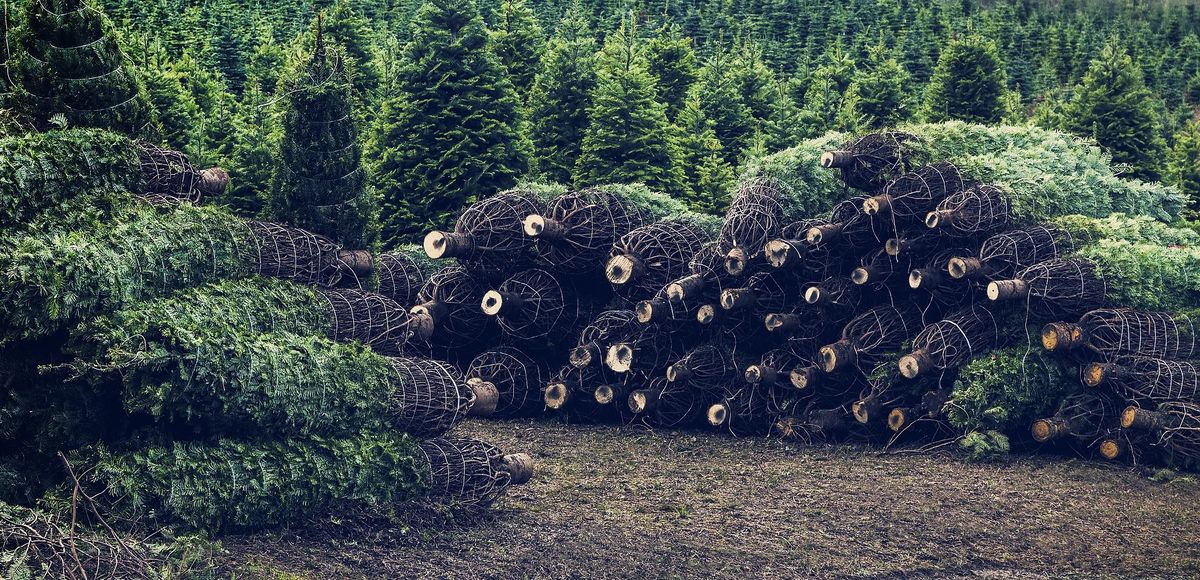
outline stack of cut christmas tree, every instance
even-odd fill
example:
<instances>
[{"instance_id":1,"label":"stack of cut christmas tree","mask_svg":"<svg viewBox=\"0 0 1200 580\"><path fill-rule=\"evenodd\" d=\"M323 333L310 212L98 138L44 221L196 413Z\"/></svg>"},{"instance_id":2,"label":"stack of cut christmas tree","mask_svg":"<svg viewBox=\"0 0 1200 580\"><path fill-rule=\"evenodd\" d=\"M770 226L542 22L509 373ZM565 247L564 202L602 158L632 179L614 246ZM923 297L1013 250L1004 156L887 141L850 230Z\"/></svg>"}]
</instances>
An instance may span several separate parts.
<instances>
[{"instance_id":1,"label":"stack of cut christmas tree","mask_svg":"<svg viewBox=\"0 0 1200 580\"><path fill-rule=\"evenodd\" d=\"M45 492L61 495L65 463L115 511L208 530L247 529L293 522L324 509L347 504L375 507L429 495L467 504L485 504L531 475L531 461L479 441L439 438L466 415L488 413L496 404L496 390L469 383L454 366L424 356L412 342L414 326L405 308L425 279L420 265L405 256L344 250L325 238L280 224L244 221L218 209L197 207L190 201L227 185L221 170L196 171L181 155L100 130L72 129L0 139L0 223L4 232L0 274L4 458L4 500L28 502ZM379 268L377 292L359 289L361 275Z\"/></svg>"},{"instance_id":2,"label":"stack of cut christmas tree","mask_svg":"<svg viewBox=\"0 0 1200 580\"><path fill-rule=\"evenodd\" d=\"M695 215L660 195L634 186L591 187L546 199L547 188L516 189L481 201L464 210L453 231L433 231L423 241L428 257L455 262L432 275L411 309L416 337L432 355L464 367L469 383L498 391L497 415L536 414L547 408L575 420L638 422L660 427L709 426L736 432L920 446L957 442L973 457L983 458L1038 443L1111 457L1158 457L1174 465L1189 466L1197 451L1197 372L1185 359L1195 355L1187 309L1200 303L1200 235L1167 225L1183 207L1178 192L1158 184L1121 179L1104 153L1091 142L1032 127L987 127L947 122L851 138L833 134L757 161L744 173L723 221ZM1052 355L1039 346L1037 334L1048 323L1045 342Z\"/></svg>"}]
</instances>

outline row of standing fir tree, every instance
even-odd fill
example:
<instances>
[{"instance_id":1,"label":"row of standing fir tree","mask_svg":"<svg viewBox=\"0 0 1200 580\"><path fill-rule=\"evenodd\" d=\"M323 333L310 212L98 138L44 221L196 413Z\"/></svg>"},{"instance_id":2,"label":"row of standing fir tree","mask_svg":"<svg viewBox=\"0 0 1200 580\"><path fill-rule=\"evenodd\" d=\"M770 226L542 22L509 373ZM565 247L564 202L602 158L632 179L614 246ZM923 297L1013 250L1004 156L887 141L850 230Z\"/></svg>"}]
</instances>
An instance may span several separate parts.
<instances>
[{"instance_id":1,"label":"row of standing fir tree","mask_svg":"<svg viewBox=\"0 0 1200 580\"><path fill-rule=\"evenodd\" d=\"M809 73L788 78L774 70L760 44L742 41L701 47L677 25L652 27L644 13L628 13L599 41L587 8L575 3L546 40L532 9L520 0L507 0L486 10L491 29L472 0L429 0L414 11L403 42L379 40L368 17L343 0L326 9L329 16L287 45L264 41L246 57L236 95L227 62L206 67L188 51L172 60L168 40L129 33L128 51L143 71L167 141L206 162L230 166L236 184L223 201L243 214L261 214L309 227L352 245L404 244L430 228L443 227L464 204L529 178L577 185L639 181L683 198L700 211L721 212L738 164L747 157L777 150L830 129L864 131L913 119L958 119L989 123L1028 120L1095 138L1137 177L1164 178L1200 199L1200 123L1170 123L1163 99L1152 93L1120 37L1104 44L1076 85L1029 104L1012 84L996 41L971 33L949 39L918 94L904 53L880 34L878 43L855 50L834 45L807 67ZM1189 56L1192 34L1180 41L1184 72L1200 80L1200 54ZM1180 108L1193 115L1200 96L1200 81L1186 91ZM313 80L315 68L338 69ZM315 50L325 37L331 51Z\"/></svg>"}]
</instances>

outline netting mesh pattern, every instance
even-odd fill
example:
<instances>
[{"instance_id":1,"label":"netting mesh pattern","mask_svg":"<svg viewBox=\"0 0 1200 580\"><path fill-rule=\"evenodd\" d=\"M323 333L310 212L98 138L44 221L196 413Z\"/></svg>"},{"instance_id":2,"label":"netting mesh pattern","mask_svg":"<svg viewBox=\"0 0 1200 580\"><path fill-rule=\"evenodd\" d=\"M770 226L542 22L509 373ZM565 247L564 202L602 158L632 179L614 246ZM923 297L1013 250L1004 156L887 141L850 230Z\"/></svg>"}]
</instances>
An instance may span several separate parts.
<instances>
[{"instance_id":1,"label":"netting mesh pattern","mask_svg":"<svg viewBox=\"0 0 1200 580\"><path fill-rule=\"evenodd\" d=\"M861 369L870 370L885 356L899 348L904 342L910 340L921 328L921 316L919 311L910 305L903 304L898 306L887 304L869 309L848 322L844 328L839 342L853 351L853 363ZM826 349L822 349L823 357Z\"/></svg>"},{"instance_id":2,"label":"netting mesh pattern","mask_svg":"<svg viewBox=\"0 0 1200 580\"><path fill-rule=\"evenodd\" d=\"M514 190L501 193L470 205L457 220L453 235L462 240L462 245L452 253L462 265L481 275L502 275L527 262L533 241L524 234L523 223L530 214L539 214L543 211L540 203L532 193Z\"/></svg>"},{"instance_id":3,"label":"netting mesh pattern","mask_svg":"<svg viewBox=\"0 0 1200 580\"><path fill-rule=\"evenodd\" d=\"M915 139L914 135L907 133L890 131L867 134L846 145L839 151L832 152L836 160L830 160L829 166L840 170L844 181L850 187L866 191L870 191L880 188L896 175L903 173L906 166L902 152L906 142Z\"/></svg>"},{"instance_id":4,"label":"netting mesh pattern","mask_svg":"<svg viewBox=\"0 0 1200 580\"><path fill-rule=\"evenodd\" d=\"M578 331L580 325L586 314L580 300L578 291L572 282L558 277L543 269L531 269L517 273L503 282L497 289L505 302L497 317L500 327L507 337L527 343L556 343L565 337Z\"/></svg>"},{"instance_id":5,"label":"netting mesh pattern","mask_svg":"<svg viewBox=\"0 0 1200 580\"><path fill-rule=\"evenodd\" d=\"M1193 358L1200 354L1200 344L1195 321L1189 315L1160 312L1148 312L1123 308L1113 309L1097 309L1086 314L1078 320L1088 347L1099 354L1110 356L1137 354L1143 356L1176 359Z\"/></svg>"},{"instance_id":6,"label":"netting mesh pattern","mask_svg":"<svg viewBox=\"0 0 1200 580\"><path fill-rule=\"evenodd\" d=\"M666 376L669 382L678 383L696 391L712 391L723 386L729 381L736 380L741 372L734 359L732 351L723 345L715 344L706 344L691 350L668 367Z\"/></svg>"},{"instance_id":7,"label":"netting mesh pattern","mask_svg":"<svg viewBox=\"0 0 1200 580\"><path fill-rule=\"evenodd\" d=\"M655 377L644 388L631 394L631 399L639 395L644 396L647 402L645 411L636 415L639 419L650 425L661 428L670 428L695 423L704 411L704 404L697 396L697 392L684 385L668 382L665 377Z\"/></svg>"},{"instance_id":8,"label":"netting mesh pattern","mask_svg":"<svg viewBox=\"0 0 1200 580\"><path fill-rule=\"evenodd\" d=\"M351 289L320 290L320 294L327 301L332 338L339 341L359 340L382 354L398 355L403 352L413 332L408 311L400 304L380 294Z\"/></svg>"},{"instance_id":9,"label":"netting mesh pattern","mask_svg":"<svg viewBox=\"0 0 1200 580\"><path fill-rule=\"evenodd\" d=\"M474 395L456 369L444 362L418 358L390 358L396 377L394 382L389 405L391 423L397 429L422 436L444 433L466 416L475 400Z\"/></svg>"},{"instance_id":10,"label":"netting mesh pattern","mask_svg":"<svg viewBox=\"0 0 1200 580\"><path fill-rule=\"evenodd\" d=\"M388 252L375 257L375 268L378 278L378 289L379 293L390 298L400 304L406 306L412 306L416 300L420 290L427 280L425 269L413 258L403 253L397 252Z\"/></svg>"},{"instance_id":11,"label":"netting mesh pattern","mask_svg":"<svg viewBox=\"0 0 1200 580\"><path fill-rule=\"evenodd\" d=\"M628 257L636 262L635 271L626 282L616 284L617 292L631 301L652 296L669 282L687 274L689 264L694 254L709 241L708 235L699 227L686 221L665 220L638 228L625 235L613 247L610 254L615 258L609 262L609 279L614 281L614 260L618 257Z\"/></svg>"},{"instance_id":12,"label":"netting mesh pattern","mask_svg":"<svg viewBox=\"0 0 1200 580\"><path fill-rule=\"evenodd\" d=\"M1000 279L1014 276L1020 270L1038 263L1061 257L1072 251L1075 245L1069 235L1059 229L1042 226L1034 226L1006 232L990 237L981 244L978 257L985 267L987 277L991 279Z\"/></svg>"},{"instance_id":13,"label":"netting mesh pattern","mask_svg":"<svg viewBox=\"0 0 1200 580\"><path fill-rule=\"evenodd\" d=\"M926 326L912 341L913 351L928 358L929 362L934 368L943 369L951 368L969 361L989 350L997 347L1001 340L1001 330L997 321L990 310L978 305L974 305L950 313L942 320Z\"/></svg>"},{"instance_id":14,"label":"netting mesh pattern","mask_svg":"<svg viewBox=\"0 0 1200 580\"><path fill-rule=\"evenodd\" d=\"M1116 392L1129 401L1144 404L1181 400L1190 401L1200 400L1200 367L1195 362L1167 360L1145 356L1128 356L1115 358L1112 363L1100 365L1107 379L1104 384L1110 385Z\"/></svg>"},{"instance_id":15,"label":"netting mesh pattern","mask_svg":"<svg viewBox=\"0 0 1200 580\"><path fill-rule=\"evenodd\" d=\"M589 188L561 195L550 202L543 218L548 223L536 239L536 250L541 261L562 273L582 273L597 270L613 246L622 236L642 225L643 219L639 212L616 193L602 188Z\"/></svg>"},{"instance_id":16,"label":"netting mesh pattern","mask_svg":"<svg viewBox=\"0 0 1200 580\"><path fill-rule=\"evenodd\" d=\"M960 192L952 194L940 202L934 212L927 216L926 224L930 227L955 237L966 237L996 231L1009 225L1012 218L1010 205L1007 195L998 186L984 184L970 187Z\"/></svg>"},{"instance_id":17,"label":"netting mesh pattern","mask_svg":"<svg viewBox=\"0 0 1200 580\"><path fill-rule=\"evenodd\" d=\"M480 311L480 304L485 290L466 268L459 266L449 266L432 275L418 294L417 303L409 312L418 317L429 317L424 327L417 321L416 337L432 346L457 349L466 348L485 340L490 319Z\"/></svg>"},{"instance_id":18,"label":"netting mesh pattern","mask_svg":"<svg viewBox=\"0 0 1200 580\"><path fill-rule=\"evenodd\" d=\"M768 178L758 177L746 181L739 185L736 193L726 213L724 222L719 234L719 240L723 250L727 252L734 248L739 248L748 256L753 256L761 252L766 242L778 236L784 223L783 208L780 202L781 191L776 181Z\"/></svg>"},{"instance_id":19,"label":"netting mesh pattern","mask_svg":"<svg viewBox=\"0 0 1200 580\"><path fill-rule=\"evenodd\" d=\"M501 417L515 416L543 407L541 392L550 379L549 370L543 361L533 359L520 349L509 347L498 347L484 352L474 358L469 364L465 374L468 380L478 379L490 383L496 387L499 397L495 414Z\"/></svg>"},{"instance_id":20,"label":"netting mesh pattern","mask_svg":"<svg viewBox=\"0 0 1200 580\"><path fill-rule=\"evenodd\" d=\"M418 445L428 463L431 476L429 491L431 496L455 504L460 504L467 507L486 507L504 494L512 480L508 472L500 468L504 455L499 448L479 440L464 438L440 438L423 441Z\"/></svg>"},{"instance_id":21,"label":"netting mesh pattern","mask_svg":"<svg viewBox=\"0 0 1200 580\"><path fill-rule=\"evenodd\" d=\"M141 194L153 203L183 202L199 202L201 195L201 174L189 162L185 155L180 152L143 142L138 142L139 162L145 185L145 191Z\"/></svg>"},{"instance_id":22,"label":"netting mesh pattern","mask_svg":"<svg viewBox=\"0 0 1200 580\"><path fill-rule=\"evenodd\" d=\"M911 221L917 218L923 220L928 212L934 210L938 203L953 194L963 191L965 184L962 176L956 167L949 163L935 163L898 177L887 185L882 195L872 199L885 198L886 209L881 207L879 212L884 220L892 219L894 222Z\"/></svg>"},{"instance_id":23,"label":"netting mesh pattern","mask_svg":"<svg viewBox=\"0 0 1200 580\"><path fill-rule=\"evenodd\" d=\"M1156 444L1162 447L1183 460L1193 462L1200 461L1200 404L1193 402L1174 401L1162 403L1158 408L1158 412L1166 416L1160 429Z\"/></svg>"},{"instance_id":24,"label":"netting mesh pattern","mask_svg":"<svg viewBox=\"0 0 1200 580\"><path fill-rule=\"evenodd\" d=\"M1033 265L1018 273L1016 278L1028 285L1028 295L1027 304L1030 310L1047 317L1077 316L1081 313L1104 305L1106 294L1105 282L1090 262L1074 259L1056 259Z\"/></svg>"},{"instance_id":25,"label":"netting mesh pattern","mask_svg":"<svg viewBox=\"0 0 1200 580\"><path fill-rule=\"evenodd\" d=\"M255 241L256 273L263 275L287 279L305 284L328 287L336 286L344 276L346 266L339 257L340 246L331 240L304 230L269 222L251 221L249 225Z\"/></svg>"}]
</instances>

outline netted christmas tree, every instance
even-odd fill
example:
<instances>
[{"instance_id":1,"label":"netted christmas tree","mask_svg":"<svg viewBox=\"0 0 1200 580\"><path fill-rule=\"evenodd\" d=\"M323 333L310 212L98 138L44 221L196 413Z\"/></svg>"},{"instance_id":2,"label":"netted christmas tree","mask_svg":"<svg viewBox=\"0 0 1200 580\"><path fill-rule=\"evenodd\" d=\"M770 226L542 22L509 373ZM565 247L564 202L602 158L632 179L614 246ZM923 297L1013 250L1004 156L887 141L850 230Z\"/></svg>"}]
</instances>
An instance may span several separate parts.
<instances>
[{"instance_id":1,"label":"netted christmas tree","mask_svg":"<svg viewBox=\"0 0 1200 580\"><path fill-rule=\"evenodd\" d=\"M339 48L327 46L319 28L312 56L285 82L281 140L275 159L275 173L271 183L270 210L273 219L323 235L352 248L369 248L377 238L376 207L373 193L366 182L351 95L351 84L345 68L344 56Z\"/></svg>"},{"instance_id":2,"label":"netted christmas tree","mask_svg":"<svg viewBox=\"0 0 1200 580\"><path fill-rule=\"evenodd\" d=\"M147 96L146 89L121 48L111 22L94 6L83 0L39 0L26 3L20 26L12 33L13 53L9 66L10 77L14 82L14 94L9 99L16 110L28 116L42 129L65 123L75 126L106 128L132 135L152 137L158 133L156 113Z\"/></svg>"}]
</instances>

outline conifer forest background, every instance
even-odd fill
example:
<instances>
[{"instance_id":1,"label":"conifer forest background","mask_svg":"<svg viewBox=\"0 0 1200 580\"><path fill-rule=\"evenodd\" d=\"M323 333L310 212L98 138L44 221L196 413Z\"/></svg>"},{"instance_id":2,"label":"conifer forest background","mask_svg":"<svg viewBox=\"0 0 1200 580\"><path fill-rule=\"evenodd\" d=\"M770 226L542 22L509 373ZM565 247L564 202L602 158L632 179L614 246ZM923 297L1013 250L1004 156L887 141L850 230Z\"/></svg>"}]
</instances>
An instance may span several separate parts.
<instances>
[{"instance_id":1,"label":"conifer forest background","mask_svg":"<svg viewBox=\"0 0 1200 580\"><path fill-rule=\"evenodd\" d=\"M687 201L696 211L720 214L744 162L832 130L859 133L908 121L957 119L986 123L1032 123L1095 138L1131 176L1175 184L1196 203L1200 193L1200 8L1189 2L1120 0L1007 1L813 0L713 0L640 2L513 0L365 0L252 2L247 0L106 0L100 3L123 37L125 50L142 74L162 139L201 165L228 168L234 185L218 201L247 216L281 216L314 228L271 193L290 190L295 170L308 162L295 144L305 119L350 117L330 139L345 139L348 155L322 170L327 179L344 179L348 197L361 197L362 219L314 229L350 245L411 243L433 227L448 227L464 205L525 181L554 182L573 186L641 182ZM318 29L335 54L337 71L325 71L309 58Z\"/></svg>"}]
</instances>

